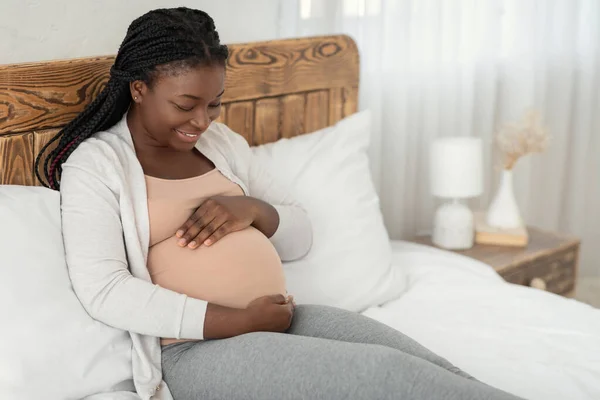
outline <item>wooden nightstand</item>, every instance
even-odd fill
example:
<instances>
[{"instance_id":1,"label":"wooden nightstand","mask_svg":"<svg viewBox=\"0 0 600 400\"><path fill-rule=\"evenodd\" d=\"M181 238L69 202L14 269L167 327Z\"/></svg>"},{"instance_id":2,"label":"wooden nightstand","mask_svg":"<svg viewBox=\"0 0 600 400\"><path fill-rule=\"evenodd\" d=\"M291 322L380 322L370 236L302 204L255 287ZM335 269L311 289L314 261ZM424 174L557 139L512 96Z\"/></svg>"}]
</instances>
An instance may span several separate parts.
<instances>
[{"instance_id":1,"label":"wooden nightstand","mask_svg":"<svg viewBox=\"0 0 600 400\"><path fill-rule=\"evenodd\" d=\"M535 287L569 297L574 293L578 264L580 240L576 238L561 235L529 227L528 231L530 237L528 247L512 247L485 245L476 244L472 249L455 252L474 258L492 266L506 281L517 284ZM433 246L430 236L419 236L413 240L414 242Z\"/></svg>"}]
</instances>

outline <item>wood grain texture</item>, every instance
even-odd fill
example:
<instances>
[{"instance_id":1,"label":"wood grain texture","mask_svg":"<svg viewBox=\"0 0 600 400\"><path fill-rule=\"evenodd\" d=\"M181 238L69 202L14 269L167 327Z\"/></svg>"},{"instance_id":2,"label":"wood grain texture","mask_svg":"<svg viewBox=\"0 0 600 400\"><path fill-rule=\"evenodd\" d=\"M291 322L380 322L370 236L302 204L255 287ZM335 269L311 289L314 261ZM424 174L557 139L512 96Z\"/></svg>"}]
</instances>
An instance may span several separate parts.
<instances>
[{"instance_id":1,"label":"wood grain texture","mask_svg":"<svg viewBox=\"0 0 600 400\"><path fill-rule=\"evenodd\" d=\"M251 101L230 103L227 108L227 114L226 118L227 124L232 130L244 136L249 143L251 143L254 130L254 103Z\"/></svg>"},{"instance_id":2,"label":"wood grain texture","mask_svg":"<svg viewBox=\"0 0 600 400\"><path fill-rule=\"evenodd\" d=\"M512 247L476 244L470 249L456 252L483 262L493 267L506 281L517 284L529 286L534 278L541 279L546 284L546 290L559 294L565 294L572 291L575 287L578 264L580 242L578 238L541 230L533 227L528 227L529 237L529 243L527 247ZM421 236L414 239L414 242L434 246L430 236Z\"/></svg>"},{"instance_id":3,"label":"wood grain texture","mask_svg":"<svg viewBox=\"0 0 600 400\"><path fill-rule=\"evenodd\" d=\"M59 128L52 129L33 132L33 151L34 163L35 159L43 148L60 130ZM58 144L58 140L50 145L44 152L44 157L52 151ZM41 184L35 175L35 169L33 171L36 186ZM40 169L40 173L41 171L44 169Z\"/></svg>"},{"instance_id":4,"label":"wood grain texture","mask_svg":"<svg viewBox=\"0 0 600 400\"><path fill-rule=\"evenodd\" d=\"M329 126L329 92L325 90L312 92L307 94L306 102L305 123L304 123L306 132L312 132Z\"/></svg>"},{"instance_id":5,"label":"wood grain texture","mask_svg":"<svg viewBox=\"0 0 600 400\"><path fill-rule=\"evenodd\" d=\"M304 124L305 108L306 97L301 94L294 94L283 97L281 103L281 137L290 138L301 134L305 132Z\"/></svg>"},{"instance_id":6,"label":"wood grain texture","mask_svg":"<svg viewBox=\"0 0 600 400\"><path fill-rule=\"evenodd\" d=\"M0 184L4 184L25 185L29 186L34 184L33 169L33 133L5 137L0 140Z\"/></svg>"},{"instance_id":7,"label":"wood grain texture","mask_svg":"<svg viewBox=\"0 0 600 400\"><path fill-rule=\"evenodd\" d=\"M280 121L280 106L281 100L277 98L268 98L264 99L256 100L255 111L255 123L254 134L251 143L252 145L256 145L273 142L281 138L280 134L281 130Z\"/></svg>"},{"instance_id":8,"label":"wood grain texture","mask_svg":"<svg viewBox=\"0 0 600 400\"><path fill-rule=\"evenodd\" d=\"M344 97L343 88L332 88L329 93L329 124L333 125L339 121L344 117Z\"/></svg>"},{"instance_id":9,"label":"wood grain texture","mask_svg":"<svg viewBox=\"0 0 600 400\"><path fill-rule=\"evenodd\" d=\"M263 42L231 46L231 55L228 62L228 72L225 96L224 101L280 96L287 94L337 87L358 87L358 51L355 43L350 37L342 35Z\"/></svg>"},{"instance_id":10,"label":"wood grain texture","mask_svg":"<svg viewBox=\"0 0 600 400\"><path fill-rule=\"evenodd\" d=\"M0 134L10 132L14 133L46 128L61 127L74 117L100 93L108 79L108 72L113 62L113 57L93 58L0 66Z\"/></svg>"},{"instance_id":11,"label":"wood grain texture","mask_svg":"<svg viewBox=\"0 0 600 400\"><path fill-rule=\"evenodd\" d=\"M344 117L351 115L357 112L358 108L358 86L348 86L343 88L342 89L343 118Z\"/></svg>"},{"instance_id":12,"label":"wood grain texture","mask_svg":"<svg viewBox=\"0 0 600 400\"><path fill-rule=\"evenodd\" d=\"M285 137L293 137L328 126L357 111L359 74L358 51L352 39L346 36L329 36L231 45L221 115L218 120L245 137L250 144L259 145ZM0 66L0 177L2 183L23 184L38 184L33 170L35 157L52 136L86 106L103 88L108 78L108 72L113 61L113 57L94 57L79 59Z\"/></svg>"},{"instance_id":13,"label":"wood grain texture","mask_svg":"<svg viewBox=\"0 0 600 400\"><path fill-rule=\"evenodd\" d=\"M577 264L575 254L579 252L579 245L574 245L561 251L554 252L527 263L509 269L505 269L500 272L501 276L507 281L516 284L530 286L534 279L541 280L546 287L546 290L557 294L564 294L573 291L575 287L576 279Z\"/></svg>"},{"instance_id":14,"label":"wood grain texture","mask_svg":"<svg viewBox=\"0 0 600 400\"><path fill-rule=\"evenodd\" d=\"M231 45L223 102L227 103L337 87L356 87L358 83L358 53L355 43L347 36L327 36L314 38L295 39ZM85 107L101 90L108 79L110 67L114 61L114 57L96 57L72 60L0 66L0 133L15 133L63 126Z\"/></svg>"}]
</instances>

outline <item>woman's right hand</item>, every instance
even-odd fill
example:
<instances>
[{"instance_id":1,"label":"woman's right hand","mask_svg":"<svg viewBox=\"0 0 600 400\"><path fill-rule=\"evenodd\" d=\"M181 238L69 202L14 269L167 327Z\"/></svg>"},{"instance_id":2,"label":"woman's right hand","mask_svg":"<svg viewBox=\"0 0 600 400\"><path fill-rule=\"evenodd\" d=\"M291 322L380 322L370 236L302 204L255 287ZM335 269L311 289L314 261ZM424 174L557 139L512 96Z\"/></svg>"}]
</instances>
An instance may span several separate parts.
<instances>
[{"instance_id":1,"label":"woman's right hand","mask_svg":"<svg viewBox=\"0 0 600 400\"><path fill-rule=\"evenodd\" d=\"M204 339L219 339L232 337L252 332L284 332L290 327L293 316L295 304L292 296L286 297L280 294L276 295L269 295L258 298L249 303L245 309L239 309L226 307L211 303L208 304L204 324Z\"/></svg>"},{"instance_id":2,"label":"woman's right hand","mask_svg":"<svg viewBox=\"0 0 600 400\"><path fill-rule=\"evenodd\" d=\"M290 326L292 321L294 310L294 304L292 295L287 297L279 294L277 295L271 295L260 297L249 303L246 309L250 331L253 332L261 331L272 332L285 332Z\"/></svg>"}]
</instances>

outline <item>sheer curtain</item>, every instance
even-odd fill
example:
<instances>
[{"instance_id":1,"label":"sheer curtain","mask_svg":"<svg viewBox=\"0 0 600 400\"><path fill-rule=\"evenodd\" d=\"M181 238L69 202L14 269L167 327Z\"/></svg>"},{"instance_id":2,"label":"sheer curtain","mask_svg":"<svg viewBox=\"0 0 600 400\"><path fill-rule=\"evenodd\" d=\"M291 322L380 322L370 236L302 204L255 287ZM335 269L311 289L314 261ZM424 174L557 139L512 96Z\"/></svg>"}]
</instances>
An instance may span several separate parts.
<instances>
[{"instance_id":1,"label":"sheer curtain","mask_svg":"<svg viewBox=\"0 0 600 400\"><path fill-rule=\"evenodd\" d=\"M516 120L531 108L540 111L551 136L550 146L544 154L530 156L520 161L515 170L515 190L522 213L528 224L578 235L583 239L581 265L581 275L600 276L600 187L600 2L596 0L287 0L280 2L279 36L284 37L345 33L355 38L361 53L360 109L372 108L376 120L371 149L372 172L379 192L386 224L392 238L404 239L430 230L433 212L437 204L428 189L428 147L434 137L463 135L482 137L485 145L486 193L472 203L474 207L487 208L498 182L499 174L498 158L493 149L493 138L499 124Z\"/></svg>"}]
</instances>

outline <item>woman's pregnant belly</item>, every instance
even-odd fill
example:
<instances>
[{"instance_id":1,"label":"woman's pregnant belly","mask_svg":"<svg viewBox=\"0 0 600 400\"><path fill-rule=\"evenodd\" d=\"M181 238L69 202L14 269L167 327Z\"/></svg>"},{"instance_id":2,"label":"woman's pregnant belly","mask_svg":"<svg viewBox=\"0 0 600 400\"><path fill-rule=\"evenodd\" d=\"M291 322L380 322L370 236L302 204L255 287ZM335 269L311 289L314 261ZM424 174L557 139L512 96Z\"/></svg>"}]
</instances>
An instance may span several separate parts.
<instances>
[{"instance_id":1,"label":"woman's pregnant belly","mask_svg":"<svg viewBox=\"0 0 600 400\"><path fill-rule=\"evenodd\" d=\"M178 246L177 239L174 235L150 247L148 258L148 268L153 282L165 288L216 304L236 308L244 308L254 299L266 295L286 293L285 279L280 259L272 243L259 231L251 226L243 230L231 233L225 236L211 246L202 246L194 250Z\"/></svg>"}]
</instances>

